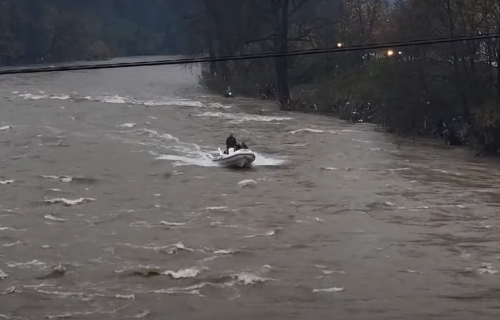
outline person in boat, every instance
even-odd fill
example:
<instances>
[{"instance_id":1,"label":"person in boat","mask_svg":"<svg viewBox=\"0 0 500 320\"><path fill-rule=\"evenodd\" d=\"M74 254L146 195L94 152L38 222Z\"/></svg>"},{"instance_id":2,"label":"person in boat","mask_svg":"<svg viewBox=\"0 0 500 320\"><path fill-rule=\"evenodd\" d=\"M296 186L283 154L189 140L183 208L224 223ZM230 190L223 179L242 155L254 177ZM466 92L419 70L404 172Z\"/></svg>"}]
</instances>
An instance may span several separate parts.
<instances>
[{"instance_id":1,"label":"person in boat","mask_svg":"<svg viewBox=\"0 0 500 320\"><path fill-rule=\"evenodd\" d=\"M232 133L231 132L229 136L226 140L226 154L230 153L229 152L229 149L232 148L236 151L236 148L238 144Z\"/></svg>"}]
</instances>

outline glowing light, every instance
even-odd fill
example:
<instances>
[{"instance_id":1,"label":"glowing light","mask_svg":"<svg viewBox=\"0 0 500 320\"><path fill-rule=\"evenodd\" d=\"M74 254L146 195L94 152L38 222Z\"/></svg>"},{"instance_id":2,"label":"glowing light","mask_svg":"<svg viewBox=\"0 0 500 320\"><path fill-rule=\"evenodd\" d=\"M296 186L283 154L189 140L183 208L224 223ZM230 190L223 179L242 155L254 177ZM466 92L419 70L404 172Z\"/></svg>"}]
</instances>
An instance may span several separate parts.
<instances>
[{"instance_id":1,"label":"glowing light","mask_svg":"<svg viewBox=\"0 0 500 320\"><path fill-rule=\"evenodd\" d=\"M394 51L390 50L388 50L387 53L388 56L390 56L394 55Z\"/></svg>"},{"instance_id":2,"label":"glowing light","mask_svg":"<svg viewBox=\"0 0 500 320\"><path fill-rule=\"evenodd\" d=\"M338 43L337 44L338 47L342 47L343 45L344 44L340 42Z\"/></svg>"}]
</instances>

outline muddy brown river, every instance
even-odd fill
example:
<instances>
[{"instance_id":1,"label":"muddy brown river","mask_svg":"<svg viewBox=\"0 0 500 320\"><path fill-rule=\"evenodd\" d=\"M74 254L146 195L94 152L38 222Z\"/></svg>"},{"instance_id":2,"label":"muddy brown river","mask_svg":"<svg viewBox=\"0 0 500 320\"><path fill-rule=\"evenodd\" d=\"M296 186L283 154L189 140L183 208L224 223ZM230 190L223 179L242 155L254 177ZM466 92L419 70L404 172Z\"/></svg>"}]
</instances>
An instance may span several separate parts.
<instances>
[{"instance_id":1,"label":"muddy brown river","mask_svg":"<svg viewBox=\"0 0 500 320\"><path fill-rule=\"evenodd\" d=\"M499 189L500 167L497 160L472 158L469 151L449 148L428 142L405 143L398 149L395 137L376 132L371 124L347 124L329 117L280 112L269 102L246 99L225 99L211 94L198 87L196 69L187 70L182 67L149 67L0 77L0 319L219 319L289 319L416 320L420 319L475 320L500 319L500 202ZM257 160L250 170L235 170L214 166L211 159L231 131L257 153Z\"/></svg>"}]
</instances>

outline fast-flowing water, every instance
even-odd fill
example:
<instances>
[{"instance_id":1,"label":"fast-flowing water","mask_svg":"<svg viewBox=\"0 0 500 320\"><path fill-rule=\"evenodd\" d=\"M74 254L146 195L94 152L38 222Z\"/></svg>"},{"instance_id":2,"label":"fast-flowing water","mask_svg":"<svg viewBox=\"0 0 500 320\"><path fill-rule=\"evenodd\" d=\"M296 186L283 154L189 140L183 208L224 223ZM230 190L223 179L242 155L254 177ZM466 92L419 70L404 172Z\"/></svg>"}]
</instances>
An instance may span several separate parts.
<instances>
[{"instance_id":1,"label":"fast-flowing water","mask_svg":"<svg viewBox=\"0 0 500 320\"><path fill-rule=\"evenodd\" d=\"M206 93L196 84L197 75L181 67L149 67L0 77L0 318L5 319L256 319L437 319L462 320L500 319L500 265L499 168L495 160L475 159L467 151L436 146L404 143L399 150L394 137L375 132L370 124L349 125L329 117L278 112L272 104L246 99L226 99ZM214 166L210 159L231 131L257 153L257 161L251 170L233 170Z\"/></svg>"}]
</instances>

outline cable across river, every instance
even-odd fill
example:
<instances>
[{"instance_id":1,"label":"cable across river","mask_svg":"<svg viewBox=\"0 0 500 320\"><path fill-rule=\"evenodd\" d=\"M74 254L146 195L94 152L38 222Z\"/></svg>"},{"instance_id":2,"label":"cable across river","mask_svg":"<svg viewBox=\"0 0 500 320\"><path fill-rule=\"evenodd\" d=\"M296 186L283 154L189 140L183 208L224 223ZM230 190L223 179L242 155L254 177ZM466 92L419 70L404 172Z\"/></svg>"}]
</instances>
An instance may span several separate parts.
<instances>
[{"instance_id":1,"label":"cable across river","mask_svg":"<svg viewBox=\"0 0 500 320\"><path fill-rule=\"evenodd\" d=\"M131 62L123 63L110 63L62 66L27 68L20 68L0 70L0 75L17 74L25 74L53 72L104 69L137 67L150 66L173 65L192 64L227 61L247 60L282 57L345 52L384 49L400 48L404 47L430 45L456 42L486 40L491 39L500 38L500 33L494 34L482 34L471 36L444 37L428 39L407 41L391 42L364 45L340 46L332 48L327 48L300 50L281 52L272 52L256 54L248 54L213 57L205 57L148 61Z\"/></svg>"}]
</instances>

